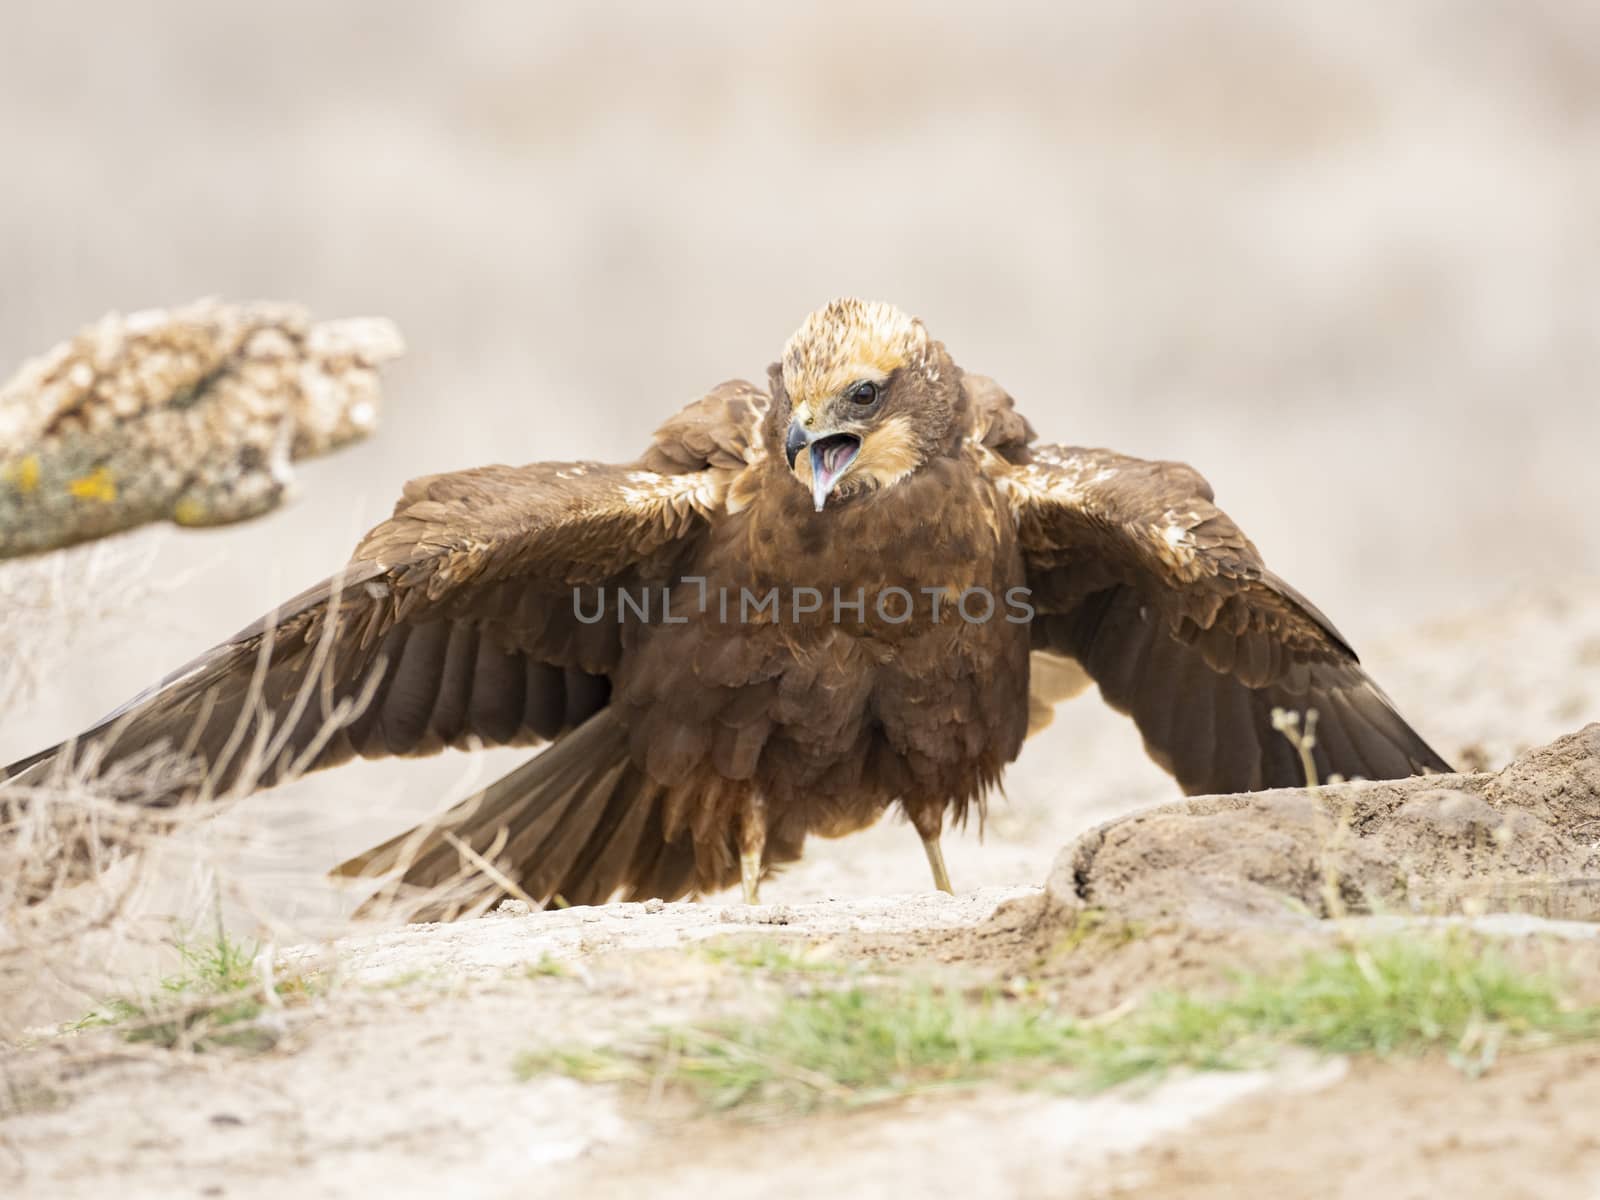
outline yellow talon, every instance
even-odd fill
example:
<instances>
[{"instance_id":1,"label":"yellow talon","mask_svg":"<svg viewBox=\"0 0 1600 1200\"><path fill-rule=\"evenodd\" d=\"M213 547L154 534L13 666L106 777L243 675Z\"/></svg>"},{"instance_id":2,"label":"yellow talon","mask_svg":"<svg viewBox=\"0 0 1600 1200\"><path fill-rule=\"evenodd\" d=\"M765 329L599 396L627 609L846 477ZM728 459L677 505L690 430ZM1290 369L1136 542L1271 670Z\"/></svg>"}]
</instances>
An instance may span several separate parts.
<instances>
[{"instance_id":1,"label":"yellow talon","mask_svg":"<svg viewBox=\"0 0 1600 1200\"><path fill-rule=\"evenodd\" d=\"M761 871L762 852L758 849L752 852L746 852L741 855L741 874L745 904L750 905L759 904L759 883Z\"/></svg>"},{"instance_id":2,"label":"yellow talon","mask_svg":"<svg viewBox=\"0 0 1600 1200\"><path fill-rule=\"evenodd\" d=\"M943 856L939 834L929 837L924 837L923 844L937 889L948 894L954 894Z\"/></svg>"}]
</instances>

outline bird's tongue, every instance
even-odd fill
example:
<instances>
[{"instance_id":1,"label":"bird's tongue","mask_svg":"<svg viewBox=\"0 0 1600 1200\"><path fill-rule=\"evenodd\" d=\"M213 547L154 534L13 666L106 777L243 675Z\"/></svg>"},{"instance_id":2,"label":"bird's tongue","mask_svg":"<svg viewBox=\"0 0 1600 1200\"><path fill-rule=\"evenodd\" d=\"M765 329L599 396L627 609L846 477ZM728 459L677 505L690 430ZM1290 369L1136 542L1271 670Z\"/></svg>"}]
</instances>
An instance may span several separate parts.
<instances>
[{"instance_id":1,"label":"bird's tongue","mask_svg":"<svg viewBox=\"0 0 1600 1200\"><path fill-rule=\"evenodd\" d=\"M854 436L840 434L821 438L810 446L813 482L814 509L819 512L823 510L827 497L838 480L857 456L860 444Z\"/></svg>"}]
</instances>

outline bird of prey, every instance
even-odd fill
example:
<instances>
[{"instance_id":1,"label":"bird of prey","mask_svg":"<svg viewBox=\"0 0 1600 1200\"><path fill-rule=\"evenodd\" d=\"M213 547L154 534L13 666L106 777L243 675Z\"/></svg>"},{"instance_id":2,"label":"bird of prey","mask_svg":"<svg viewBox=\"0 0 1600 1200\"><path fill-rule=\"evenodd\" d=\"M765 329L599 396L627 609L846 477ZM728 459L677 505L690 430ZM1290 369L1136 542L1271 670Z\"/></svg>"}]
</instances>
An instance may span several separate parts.
<instances>
[{"instance_id":1,"label":"bird of prey","mask_svg":"<svg viewBox=\"0 0 1600 1200\"><path fill-rule=\"evenodd\" d=\"M1271 571L1190 466L1041 442L994 380L963 371L920 321L889 305L841 298L810 314L769 369L767 387L727 381L665 421L637 461L491 466L414 480L341 571L173 674L66 746L98 745L97 771L157 743L183 749L200 767L164 801L254 787L343 761L492 745L552 745L467 802L338 868L429 889L469 874L468 908L510 893L577 904L707 893L739 882L752 903L765 874L800 857L806 838L860 831L897 806L922 838L937 887L950 888L939 845L943 824L977 810L1054 703L1094 683L1108 704L1134 719L1150 755L1189 793L1230 793L1304 783L1298 751L1274 727L1273 710L1316 711L1318 772L1385 779L1450 768L1399 715L1324 614ZM8 769L37 775L65 750L58 746Z\"/></svg>"}]
</instances>

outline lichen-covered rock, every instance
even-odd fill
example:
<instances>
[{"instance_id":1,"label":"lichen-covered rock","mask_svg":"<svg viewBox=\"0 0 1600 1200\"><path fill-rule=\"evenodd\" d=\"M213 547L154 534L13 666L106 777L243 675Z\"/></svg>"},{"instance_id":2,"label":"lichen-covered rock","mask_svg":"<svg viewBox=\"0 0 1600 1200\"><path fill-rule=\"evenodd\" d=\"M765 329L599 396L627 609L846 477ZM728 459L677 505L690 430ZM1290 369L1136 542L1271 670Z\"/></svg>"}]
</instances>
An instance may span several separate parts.
<instances>
[{"instance_id":1,"label":"lichen-covered rock","mask_svg":"<svg viewBox=\"0 0 1600 1200\"><path fill-rule=\"evenodd\" d=\"M368 434L376 427L381 397L377 367L404 351L399 333L387 319L356 319L314 323L299 306L273 303L233 304L206 299L181 308L108 316L20 369L0 390L0 557L28 553L95 538L151 521L170 520L186 525L222 524L260 514L281 503L292 476L292 461L322 454Z\"/></svg>"}]
</instances>

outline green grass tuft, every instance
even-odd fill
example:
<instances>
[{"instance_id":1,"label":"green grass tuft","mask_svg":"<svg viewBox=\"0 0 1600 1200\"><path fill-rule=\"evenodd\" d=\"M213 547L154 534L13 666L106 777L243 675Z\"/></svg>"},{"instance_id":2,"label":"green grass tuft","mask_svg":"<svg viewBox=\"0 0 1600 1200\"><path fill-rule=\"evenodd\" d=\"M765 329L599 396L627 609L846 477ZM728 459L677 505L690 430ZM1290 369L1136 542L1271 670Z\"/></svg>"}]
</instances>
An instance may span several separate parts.
<instances>
[{"instance_id":1,"label":"green grass tuft","mask_svg":"<svg viewBox=\"0 0 1600 1200\"><path fill-rule=\"evenodd\" d=\"M1380 1057L1441 1051L1469 1075L1488 1069L1501 1047L1600 1036L1600 1007L1570 1005L1552 973L1531 973L1517 966L1496 946L1455 931L1409 939L1396 937L1360 943L1308 958L1285 975L1241 977L1233 994L1211 1000L1168 993L1156 995L1128 1017L1088 1032L1082 1064L1101 1086L1177 1067L1212 1069L1253 1065L1270 1060L1274 1048L1288 1043L1331 1054L1370 1054Z\"/></svg>"},{"instance_id":2,"label":"green grass tuft","mask_svg":"<svg viewBox=\"0 0 1600 1200\"><path fill-rule=\"evenodd\" d=\"M702 951L707 959L746 970L772 972L838 973L847 969L848 964L835 957L830 946L825 943L806 942L795 938L766 938L732 937L709 942L703 945Z\"/></svg>"},{"instance_id":3,"label":"green grass tuft","mask_svg":"<svg viewBox=\"0 0 1600 1200\"><path fill-rule=\"evenodd\" d=\"M1240 977L1232 993L1216 998L1160 993L1124 1015L1097 1022L1074 1022L1034 1000L907 986L829 990L785 997L770 1017L664 1030L637 1046L526 1054L515 1065L522 1076L558 1072L589 1081L681 1087L707 1108L763 1114L874 1102L925 1089L998 1077L1021 1083L1053 1081L1077 1088L1099 1088L1180 1069L1230 1069L1269 1064L1284 1046L1297 1045L1326 1053L1413 1054L1441 1051L1469 1074L1485 1070L1501 1050L1600 1035L1600 1008L1569 1005L1552 975L1524 972L1492 946L1458 933L1414 939L1385 939L1315 955L1285 974Z\"/></svg>"},{"instance_id":4,"label":"green grass tuft","mask_svg":"<svg viewBox=\"0 0 1600 1200\"><path fill-rule=\"evenodd\" d=\"M768 1021L670 1029L636 1053L596 1050L522 1056L516 1067L524 1077L552 1070L591 1081L649 1084L659 1076L688 1088L706 1106L717 1111L751 1103L762 1109L805 1111L827 1102L868 1103L918 1089L976 1079L1009 1063L1058 1060L1069 1039L1070 1023L1037 1009L1028 1010L991 996L973 998L922 987L910 989L847 989L786 998Z\"/></svg>"},{"instance_id":5,"label":"green grass tuft","mask_svg":"<svg viewBox=\"0 0 1600 1200\"><path fill-rule=\"evenodd\" d=\"M152 995L142 998L112 997L68 1028L72 1031L108 1026L118 1027L129 1042L152 1043L169 1048L185 1045L198 1050L222 1045L258 1049L272 1045L275 1036L254 1025L268 1007L262 982L254 967L261 945L235 940L219 927L214 937L206 943L180 942L176 947L183 969L161 980ZM321 978L313 973L275 981L272 992L278 1001L305 1000L321 989Z\"/></svg>"},{"instance_id":6,"label":"green grass tuft","mask_svg":"<svg viewBox=\"0 0 1600 1200\"><path fill-rule=\"evenodd\" d=\"M523 969L523 975L528 979L545 978L567 978L574 974L569 964L545 952L536 962L530 963Z\"/></svg>"}]
</instances>

